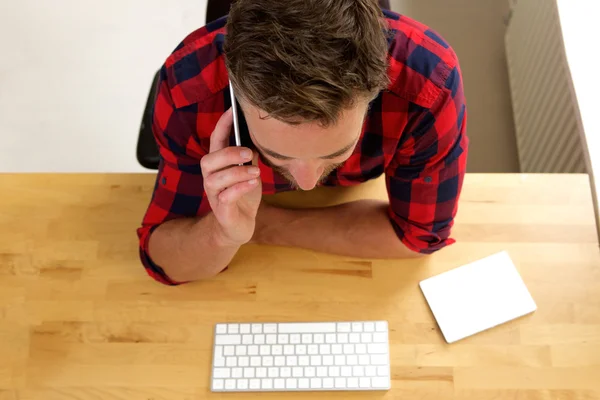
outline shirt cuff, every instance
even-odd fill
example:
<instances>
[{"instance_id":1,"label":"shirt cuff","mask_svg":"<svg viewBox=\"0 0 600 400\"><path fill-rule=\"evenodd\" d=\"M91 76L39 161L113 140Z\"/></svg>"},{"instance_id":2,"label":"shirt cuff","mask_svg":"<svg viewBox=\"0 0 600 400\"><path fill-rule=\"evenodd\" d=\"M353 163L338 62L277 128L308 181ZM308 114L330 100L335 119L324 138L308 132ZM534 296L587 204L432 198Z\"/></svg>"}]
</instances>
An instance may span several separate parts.
<instances>
[{"instance_id":1,"label":"shirt cuff","mask_svg":"<svg viewBox=\"0 0 600 400\"><path fill-rule=\"evenodd\" d=\"M449 237L452 224L438 232L433 232L411 224L408 222L399 218L390 209L390 221L394 230L401 241L408 249L421 254L432 254L447 246L454 244L455 240Z\"/></svg>"}]
</instances>

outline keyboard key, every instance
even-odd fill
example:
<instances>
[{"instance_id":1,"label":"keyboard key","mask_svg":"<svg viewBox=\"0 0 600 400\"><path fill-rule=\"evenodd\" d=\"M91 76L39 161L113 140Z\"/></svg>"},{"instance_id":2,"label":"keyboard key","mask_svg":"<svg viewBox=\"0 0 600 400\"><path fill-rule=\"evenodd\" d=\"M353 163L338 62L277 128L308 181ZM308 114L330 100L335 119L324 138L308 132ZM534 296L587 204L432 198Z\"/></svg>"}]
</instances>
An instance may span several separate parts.
<instances>
[{"instance_id":1,"label":"keyboard key","mask_svg":"<svg viewBox=\"0 0 600 400\"><path fill-rule=\"evenodd\" d=\"M346 377L351 377L352 375L352 367L348 366L342 366L341 369L341 376Z\"/></svg>"},{"instance_id":2,"label":"keyboard key","mask_svg":"<svg viewBox=\"0 0 600 400\"><path fill-rule=\"evenodd\" d=\"M334 364L338 366L341 366L346 365L346 357L343 355L336 355L335 357Z\"/></svg>"},{"instance_id":3,"label":"keyboard key","mask_svg":"<svg viewBox=\"0 0 600 400\"><path fill-rule=\"evenodd\" d=\"M285 360L286 362L285 356L276 356L274 360L274 365L280 367L285 366Z\"/></svg>"},{"instance_id":4,"label":"keyboard key","mask_svg":"<svg viewBox=\"0 0 600 400\"><path fill-rule=\"evenodd\" d=\"M355 353L358 354L366 354L367 352L367 346L364 344L356 344L355 349Z\"/></svg>"},{"instance_id":5,"label":"keyboard key","mask_svg":"<svg viewBox=\"0 0 600 400\"><path fill-rule=\"evenodd\" d=\"M361 342L364 343L370 343L373 341L372 338L372 334L370 333L362 333L361 336Z\"/></svg>"},{"instance_id":6,"label":"keyboard key","mask_svg":"<svg viewBox=\"0 0 600 400\"><path fill-rule=\"evenodd\" d=\"M301 342L301 335L299 334L291 334L290 337L290 343L293 344L300 344Z\"/></svg>"},{"instance_id":7,"label":"keyboard key","mask_svg":"<svg viewBox=\"0 0 600 400\"><path fill-rule=\"evenodd\" d=\"M265 324L263 327L263 333L268 334L276 334L277 332L277 324Z\"/></svg>"},{"instance_id":8,"label":"keyboard key","mask_svg":"<svg viewBox=\"0 0 600 400\"><path fill-rule=\"evenodd\" d=\"M223 355L223 346L215 346L214 351L214 356L217 357L222 357Z\"/></svg>"},{"instance_id":9,"label":"keyboard key","mask_svg":"<svg viewBox=\"0 0 600 400\"><path fill-rule=\"evenodd\" d=\"M359 364L362 365L369 365L370 363L370 357L367 355L359 355Z\"/></svg>"},{"instance_id":10,"label":"keyboard key","mask_svg":"<svg viewBox=\"0 0 600 400\"><path fill-rule=\"evenodd\" d=\"M358 322L354 322L350 325L352 325L352 332L362 332L363 330L363 328L362 323Z\"/></svg>"},{"instance_id":11,"label":"keyboard key","mask_svg":"<svg viewBox=\"0 0 600 400\"><path fill-rule=\"evenodd\" d=\"M270 334L266 335L266 343L270 345L273 345L277 343L277 335L273 334Z\"/></svg>"},{"instance_id":12,"label":"keyboard key","mask_svg":"<svg viewBox=\"0 0 600 400\"><path fill-rule=\"evenodd\" d=\"M292 376L295 377L302 377L303 375L303 368L301 367L293 367L292 370Z\"/></svg>"},{"instance_id":13,"label":"keyboard key","mask_svg":"<svg viewBox=\"0 0 600 400\"><path fill-rule=\"evenodd\" d=\"M378 366L377 369L377 375L380 376L389 376L389 372L390 372L388 367L386 366Z\"/></svg>"},{"instance_id":14,"label":"keyboard key","mask_svg":"<svg viewBox=\"0 0 600 400\"><path fill-rule=\"evenodd\" d=\"M301 366L309 366L310 364L310 356L299 356L298 359L298 364Z\"/></svg>"},{"instance_id":15,"label":"keyboard key","mask_svg":"<svg viewBox=\"0 0 600 400\"><path fill-rule=\"evenodd\" d=\"M283 346L281 345L273 345L271 348L271 353L274 355L282 355L283 353Z\"/></svg>"},{"instance_id":16,"label":"keyboard key","mask_svg":"<svg viewBox=\"0 0 600 400\"><path fill-rule=\"evenodd\" d=\"M347 364L351 366L357 365L359 364L358 360L358 356L353 354L354 355L348 355L347 358Z\"/></svg>"},{"instance_id":17,"label":"keyboard key","mask_svg":"<svg viewBox=\"0 0 600 400\"><path fill-rule=\"evenodd\" d=\"M284 345L283 352L284 355L293 355L295 352L295 346L293 345Z\"/></svg>"},{"instance_id":18,"label":"keyboard key","mask_svg":"<svg viewBox=\"0 0 600 400\"><path fill-rule=\"evenodd\" d=\"M320 355L314 355L310 357L310 365L313 366L320 366L322 362L322 359Z\"/></svg>"},{"instance_id":19,"label":"keyboard key","mask_svg":"<svg viewBox=\"0 0 600 400\"><path fill-rule=\"evenodd\" d=\"M229 368L215 368L213 372L213 377L216 378L230 378L231 374L231 372Z\"/></svg>"},{"instance_id":20,"label":"keyboard key","mask_svg":"<svg viewBox=\"0 0 600 400\"><path fill-rule=\"evenodd\" d=\"M232 371L232 377L235 378L242 378L243 376L243 369L238 367L239 368L233 368Z\"/></svg>"},{"instance_id":21,"label":"keyboard key","mask_svg":"<svg viewBox=\"0 0 600 400\"><path fill-rule=\"evenodd\" d=\"M237 381L237 389L240 390L244 390L248 389L248 385L249 383L247 379L241 379Z\"/></svg>"},{"instance_id":22,"label":"keyboard key","mask_svg":"<svg viewBox=\"0 0 600 400\"><path fill-rule=\"evenodd\" d=\"M268 368L268 377L271 378L275 378L279 377L279 368L275 367L272 367Z\"/></svg>"},{"instance_id":23,"label":"keyboard key","mask_svg":"<svg viewBox=\"0 0 600 400\"><path fill-rule=\"evenodd\" d=\"M345 388L346 386L346 378L340 377L342 378L336 378L335 381L335 388Z\"/></svg>"},{"instance_id":24,"label":"keyboard key","mask_svg":"<svg viewBox=\"0 0 600 400\"><path fill-rule=\"evenodd\" d=\"M326 343L331 344L332 344L336 343L337 339L337 335L335 334L327 334L326 333L325 338Z\"/></svg>"},{"instance_id":25,"label":"keyboard key","mask_svg":"<svg viewBox=\"0 0 600 400\"><path fill-rule=\"evenodd\" d=\"M374 365L387 365L388 363L389 358L388 358L387 354L377 354L375 355L371 355L371 364Z\"/></svg>"},{"instance_id":26,"label":"keyboard key","mask_svg":"<svg viewBox=\"0 0 600 400\"><path fill-rule=\"evenodd\" d=\"M328 368L326 367L317 367L316 369L316 373L318 377L327 377L328 375Z\"/></svg>"},{"instance_id":27,"label":"keyboard key","mask_svg":"<svg viewBox=\"0 0 600 400\"><path fill-rule=\"evenodd\" d=\"M354 344L347 344L343 345L343 353L346 354L354 354L355 352L355 348Z\"/></svg>"},{"instance_id":28,"label":"keyboard key","mask_svg":"<svg viewBox=\"0 0 600 400\"><path fill-rule=\"evenodd\" d=\"M265 345L261 345L260 348L260 355L264 356L269 355L270 355L271 346Z\"/></svg>"},{"instance_id":29,"label":"keyboard key","mask_svg":"<svg viewBox=\"0 0 600 400\"><path fill-rule=\"evenodd\" d=\"M237 324L229 324L228 327L228 333L231 334L238 334L239 332L239 325Z\"/></svg>"},{"instance_id":30,"label":"keyboard key","mask_svg":"<svg viewBox=\"0 0 600 400\"><path fill-rule=\"evenodd\" d=\"M258 345L262 345L265 344L265 335L261 334L258 334L254 336L254 343Z\"/></svg>"},{"instance_id":31,"label":"keyboard key","mask_svg":"<svg viewBox=\"0 0 600 400\"><path fill-rule=\"evenodd\" d=\"M298 365L298 361L297 356L287 356L286 359L287 362L285 363L289 366L296 366Z\"/></svg>"},{"instance_id":32,"label":"keyboard key","mask_svg":"<svg viewBox=\"0 0 600 400\"><path fill-rule=\"evenodd\" d=\"M277 389L285 389L285 379L279 378L274 380L274 388Z\"/></svg>"},{"instance_id":33,"label":"keyboard key","mask_svg":"<svg viewBox=\"0 0 600 400\"><path fill-rule=\"evenodd\" d=\"M244 368L244 378L254 378L255 376L255 369L251 367L247 368Z\"/></svg>"},{"instance_id":34,"label":"keyboard key","mask_svg":"<svg viewBox=\"0 0 600 400\"><path fill-rule=\"evenodd\" d=\"M232 390L232 389L236 389L236 380L234 379L229 379L225 380L225 389Z\"/></svg>"},{"instance_id":35,"label":"keyboard key","mask_svg":"<svg viewBox=\"0 0 600 400\"><path fill-rule=\"evenodd\" d=\"M329 365L333 365L334 363L334 356L330 355L324 355L323 358L323 365L327 366Z\"/></svg>"},{"instance_id":36,"label":"keyboard key","mask_svg":"<svg viewBox=\"0 0 600 400\"><path fill-rule=\"evenodd\" d=\"M259 346L255 345L250 345L247 350L247 354L251 356L255 356L259 354Z\"/></svg>"},{"instance_id":37,"label":"keyboard key","mask_svg":"<svg viewBox=\"0 0 600 400\"><path fill-rule=\"evenodd\" d=\"M343 332L347 333L351 332L351 324L349 323L338 323L337 326L337 331L339 332Z\"/></svg>"},{"instance_id":38,"label":"keyboard key","mask_svg":"<svg viewBox=\"0 0 600 400\"><path fill-rule=\"evenodd\" d=\"M289 342L289 335L285 334L279 334L278 337L278 344L288 344Z\"/></svg>"},{"instance_id":39,"label":"keyboard key","mask_svg":"<svg viewBox=\"0 0 600 400\"><path fill-rule=\"evenodd\" d=\"M261 382L261 388L264 389L272 389L273 387L273 383L272 379L268 379L262 379Z\"/></svg>"},{"instance_id":40,"label":"keyboard key","mask_svg":"<svg viewBox=\"0 0 600 400\"><path fill-rule=\"evenodd\" d=\"M258 367L262 365L261 357L257 356L252 356L254 357L250 357L250 365L254 367Z\"/></svg>"},{"instance_id":41,"label":"keyboard key","mask_svg":"<svg viewBox=\"0 0 600 400\"><path fill-rule=\"evenodd\" d=\"M321 344L325 342L325 335L321 333L317 333L319 334L314 334L313 341L317 344Z\"/></svg>"},{"instance_id":42,"label":"keyboard key","mask_svg":"<svg viewBox=\"0 0 600 400\"><path fill-rule=\"evenodd\" d=\"M339 377L340 375L340 368L337 366L333 366L329 367L328 375L331 377Z\"/></svg>"},{"instance_id":43,"label":"keyboard key","mask_svg":"<svg viewBox=\"0 0 600 400\"><path fill-rule=\"evenodd\" d=\"M313 344L311 344L307 346L308 354L311 355L315 355L319 354L319 345Z\"/></svg>"},{"instance_id":44,"label":"keyboard key","mask_svg":"<svg viewBox=\"0 0 600 400\"><path fill-rule=\"evenodd\" d=\"M305 367L304 372L304 376L307 377L315 377L316 375L316 368L314 367Z\"/></svg>"},{"instance_id":45,"label":"keyboard key","mask_svg":"<svg viewBox=\"0 0 600 400\"><path fill-rule=\"evenodd\" d=\"M356 333L352 333L350 334L349 335L349 342L352 343L360 343L360 334Z\"/></svg>"},{"instance_id":46,"label":"keyboard key","mask_svg":"<svg viewBox=\"0 0 600 400\"><path fill-rule=\"evenodd\" d=\"M253 336L249 334L245 334L247 335L242 335L242 344L246 345L250 345L253 344Z\"/></svg>"},{"instance_id":47,"label":"keyboard key","mask_svg":"<svg viewBox=\"0 0 600 400\"><path fill-rule=\"evenodd\" d=\"M297 379L293 378L290 378L286 379L286 389L297 389Z\"/></svg>"},{"instance_id":48,"label":"keyboard key","mask_svg":"<svg viewBox=\"0 0 600 400\"><path fill-rule=\"evenodd\" d=\"M353 369L353 376L357 377L361 377L365 376L365 371L363 366L354 366Z\"/></svg>"},{"instance_id":49,"label":"keyboard key","mask_svg":"<svg viewBox=\"0 0 600 400\"><path fill-rule=\"evenodd\" d=\"M259 378L266 378L267 376L267 368L261 367L257 368L256 369L256 377Z\"/></svg>"},{"instance_id":50,"label":"keyboard key","mask_svg":"<svg viewBox=\"0 0 600 400\"><path fill-rule=\"evenodd\" d=\"M334 379L332 378L324 378L323 381L323 388L328 389L334 388Z\"/></svg>"},{"instance_id":51,"label":"keyboard key","mask_svg":"<svg viewBox=\"0 0 600 400\"><path fill-rule=\"evenodd\" d=\"M319 351L321 355L326 355L331 353L331 346L328 344L323 344L319 346Z\"/></svg>"},{"instance_id":52,"label":"keyboard key","mask_svg":"<svg viewBox=\"0 0 600 400\"><path fill-rule=\"evenodd\" d=\"M374 377L376 378L371 378L371 384L373 388L389 388L390 386L390 381L388 377Z\"/></svg>"},{"instance_id":53,"label":"keyboard key","mask_svg":"<svg viewBox=\"0 0 600 400\"><path fill-rule=\"evenodd\" d=\"M346 333L338 333L337 336L337 343L343 344L348 343L349 339L348 334Z\"/></svg>"},{"instance_id":54,"label":"keyboard key","mask_svg":"<svg viewBox=\"0 0 600 400\"><path fill-rule=\"evenodd\" d=\"M254 390L259 389L260 389L261 382L260 379L250 379L249 388Z\"/></svg>"},{"instance_id":55,"label":"keyboard key","mask_svg":"<svg viewBox=\"0 0 600 400\"><path fill-rule=\"evenodd\" d=\"M217 335L216 338L216 344L219 345L237 345L241 344L241 335Z\"/></svg>"},{"instance_id":56,"label":"keyboard key","mask_svg":"<svg viewBox=\"0 0 600 400\"><path fill-rule=\"evenodd\" d=\"M243 345L238 345L240 346L236 346L235 351L236 356L245 356L247 353L247 347Z\"/></svg>"},{"instance_id":57,"label":"keyboard key","mask_svg":"<svg viewBox=\"0 0 600 400\"><path fill-rule=\"evenodd\" d=\"M313 389L321 389L322 387L322 382L321 378L314 378L310 379L310 388Z\"/></svg>"},{"instance_id":58,"label":"keyboard key","mask_svg":"<svg viewBox=\"0 0 600 400\"><path fill-rule=\"evenodd\" d=\"M310 386L310 382L308 378L302 378L298 380L298 388L303 389L308 389Z\"/></svg>"},{"instance_id":59,"label":"keyboard key","mask_svg":"<svg viewBox=\"0 0 600 400\"><path fill-rule=\"evenodd\" d=\"M231 356L235 355L235 347L233 346L224 346L223 353L224 356Z\"/></svg>"},{"instance_id":60,"label":"keyboard key","mask_svg":"<svg viewBox=\"0 0 600 400\"><path fill-rule=\"evenodd\" d=\"M280 370L280 376L284 378L291 377L292 375L292 371L290 367L282 367Z\"/></svg>"},{"instance_id":61,"label":"keyboard key","mask_svg":"<svg viewBox=\"0 0 600 400\"><path fill-rule=\"evenodd\" d=\"M343 348L341 344L333 344L332 347L332 354L342 354L343 352Z\"/></svg>"},{"instance_id":62,"label":"keyboard key","mask_svg":"<svg viewBox=\"0 0 600 400\"><path fill-rule=\"evenodd\" d=\"M224 387L224 380L220 379L214 379L213 382L213 390L222 390Z\"/></svg>"},{"instance_id":63,"label":"keyboard key","mask_svg":"<svg viewBox=\"0 0 600 400\"><path fill-rule=\"evenodd\" d=\"M300 355L304 355L307 353L307 349L306 345L305 345L300 344L295 346L295 354Z\"/></svg>"},{"instance_id":64,"label":"keyboard key","mask_svg":"<svg viewBox=\"0 0 600 400\"><path fill-rule=\"evenodd\" d=\"M238 358L238 366L243 367L248 367L249 365L249 357L245 356L242 356Z\"/></svg>"},{"instance_id":65,"label":"keyboard key","mask_svg":"<svg viewBox=\"0 0 600 400\"><path fill-rule=\"evenodd\" d=\"M365 375L369 377L372 377L377 376L377 369L375 366L369 365L371 366L366 366L365 371Z\"/></svg>"},{"instance_id":66,"label":"keyboard key","mask_svg":"<svg viewBox=\"0 0 600 400\"><path fill-rule=\"evenodd\" d=\"M387 344L382 343L378 343L376 344L368 344L367 346L367 350L369 354L387 354L388 348Z\"/></svg>"},{"instance_id":67,"label":"keyboard key","mask_svg":"<svg viewBox=\"0 0 600 400\"><path fill-rule=\"evenodd\" d=\"M382 322L376 322L375 327L376 327L376 331L381 332L386 332L388 331L388 327L386 322L380 321Z\"/></svg>"},{"instance_id":68,"label":"keyboard key","mask_svg":"<svg viewBox=\"0 0 600 400\"><path fill-rule=\"evenodd\" d=\"M388 340L388 336L387 332L377 332L373 334L373 342L376 343L386 343Z\"/></svg>"},{"instance_id":69,"label":"keyboard key","mask_svg":"<svg viewBox=\"0 0 600 400\"><path fill-rule=\"evenodd\" d=\"M336 332L336 323L282 323L278 325L279 333L332 333Z\"/></svg>"},{"instance_id":70,"label":"keyboard key","mask_svg":"<svg viewBox=\"0 0 600 400\"><path fill-rule=\"evenodd\" d=\"M226 359L223 357L215 357L214 362L214 366L217 367L224 367L226 362Z\"/></svg>"},{"instance_id":71,"label":"keyboard key","mask_svg":"<svg viewBox=\"0 0 600 400\"><path fill-rule=\"evenodd\" d=\"M226 334L227 332L227 326L224 324L217 324L216 327L216 334Z\"/></svg>"},{"instance_id":72,"label":"keyboard key","mask_svg":"<svg viewBox=\"0 0 600 400\"><path fill-rule=\"evenodd\" d=\"M375 330L375 326L374 322L365 322L364 327L364 331L369 332L374 332Z\"/></svg>"},{"instance_id":73,"label":"keyboard key","mask_svg":"<svg viewBox=\"0 0 600 400\"><path fill-rule=\"evenodd\" d=\"M262 324L252 324L251 327L252 334L261 334L262 332Z\"/></svg>"},{"instance_id":74,"label":"keyboard key","mask_svg":"<svg viewBox=\"0 0 600 400\"><path fill-rule=\"evenodd\" d=\"M359 384L359 379L355 377L353 377L347 379L347 387L352 389L353 388L358 388Z\"/></svg>"},{"instance_id":75,"label":"keyboard key","mask_svg":"<svg viewBox=\"0 0 600 400\"><path fill-rule=\"evenodd\" d=\"M236 367L237 365L237 358L233 357L227 357L226 360L226 366L229 367Z\"/></svg>"},{"instance_id":76,"label":"keyboard key","mask_svg":"<svg viewBox=\"0 0 600 400\"><path fill-rule=\"evenodd\" d=\"M274 360L272 356L263 356L262 359L262 365L266 367L268 367L273 366Z\"/></svg>"},{"instance_id":77,"label":"keyboard key","mask_svg":"<svg viewBox=\"0 0 600 400\"><path fill-rule=\"evenodd\" d=\"M243 334L250 334L251 330L251 328L250 324L241 324L240 327L240 333Z\"/></svg>"},{"instance_id":78,"label":"keyboard key","mask_svg":"<svg viewBox=\"0 0 600 400\"><path fill-rule=\"evenodd\" d=\"M364 378L359 378L359 387L362 388L369 388L370 386L370 378L366 378L362 377Z\"/></svg>"},{"instance_id":79,"label":"keyboard key","mask_svg":"<svg viewBox=\"0 0 600 400\"><path fill-rule=\"evenodd\" d=\"M301 340L302 344L311 344L312 342L312 334L302 334Z\"/></svg>"}]
</instances>

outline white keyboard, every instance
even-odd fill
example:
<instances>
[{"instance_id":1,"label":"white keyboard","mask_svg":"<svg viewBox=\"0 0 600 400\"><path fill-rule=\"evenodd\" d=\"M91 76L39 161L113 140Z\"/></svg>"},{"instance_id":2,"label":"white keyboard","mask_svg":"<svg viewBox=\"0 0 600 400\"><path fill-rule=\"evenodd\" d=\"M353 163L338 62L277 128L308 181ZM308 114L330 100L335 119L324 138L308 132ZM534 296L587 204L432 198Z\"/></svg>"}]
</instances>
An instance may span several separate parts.
<instances>
[{"instance_id":1,"label":"white keyboard","mask_svg":"<svg viewBox=\"0 0 600 400\"><path fill-rule=\"evenodd\" d=\"M301 391L390 390L390 365L387 321L350 322L286 323L237 323L217 324L215 328L215 340L211 386L212 392Z\"/></svg>"}]
</instances>

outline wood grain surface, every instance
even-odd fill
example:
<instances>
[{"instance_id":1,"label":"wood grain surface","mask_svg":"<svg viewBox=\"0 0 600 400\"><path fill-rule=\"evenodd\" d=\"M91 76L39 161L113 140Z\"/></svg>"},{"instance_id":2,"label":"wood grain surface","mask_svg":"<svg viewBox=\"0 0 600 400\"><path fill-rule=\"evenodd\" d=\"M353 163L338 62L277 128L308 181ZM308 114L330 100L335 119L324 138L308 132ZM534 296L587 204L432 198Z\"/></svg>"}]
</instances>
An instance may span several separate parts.
<instances>
[{"instance_id":1,"label":"wood grain surface","mask_svg":"<svg viewBox=\"0 0 600 400\"><path fill-rule=\"evenodd\" d=\"M153 175L0 175L0 400L194 400L208 398L289 398L358 399L587 400L600 398L600 256L588 178L583 175L467 175L454 234L458 243L431 256L413 261L359 260L296 249L255 246L243 247L228 270L213 280L173 288L160 285L147 277L138 260L136 229L149 201L154 183ZM225 321L270 321L353 320L384 319L389 321L392 367L392 390L387 392L331 393L212 394L208 391L214 323ZM540 308L534 314L447 346L418 288L418 281L502 250L508 251ZM280 205L309 207L334 204L359 198L387 198L383 181L374 181L356 188L281 194L268 200Z\"/></svg>"}]
</instances>

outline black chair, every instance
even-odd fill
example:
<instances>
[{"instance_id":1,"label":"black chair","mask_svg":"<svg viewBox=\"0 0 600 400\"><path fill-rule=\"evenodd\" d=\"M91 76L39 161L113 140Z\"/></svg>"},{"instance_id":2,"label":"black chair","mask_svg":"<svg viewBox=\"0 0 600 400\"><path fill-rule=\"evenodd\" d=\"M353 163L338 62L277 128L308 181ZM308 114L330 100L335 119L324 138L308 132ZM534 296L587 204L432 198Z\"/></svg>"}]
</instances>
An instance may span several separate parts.
<instances>
[{"instance_id":1,"label":"black chair","mask_svg":"<svg viewBox=\"0 0 600 400\"><path fill-rule=\"evenodd\" d=\"M143 167L154 170L158 169L160 160L159 151L152 132L152 121L153 105L156 98L159 75L158 71L154 77L144 111L142 121L140 127L137 148L137 160ZM228 14L231 4L235 0L209 0L207 6L207 13L206 22L207 24L219 18ZM389 0L379 0L380 6L385 9L390 9Z\"/></svg>"}]
</instances>

